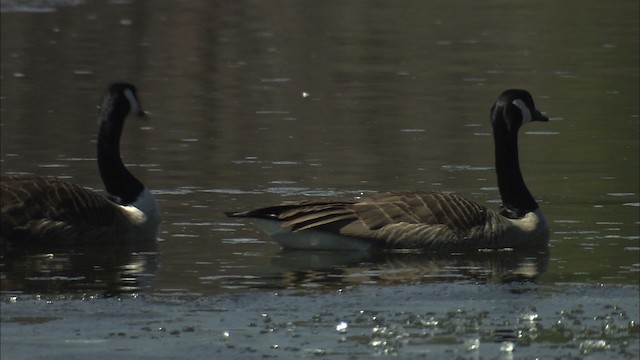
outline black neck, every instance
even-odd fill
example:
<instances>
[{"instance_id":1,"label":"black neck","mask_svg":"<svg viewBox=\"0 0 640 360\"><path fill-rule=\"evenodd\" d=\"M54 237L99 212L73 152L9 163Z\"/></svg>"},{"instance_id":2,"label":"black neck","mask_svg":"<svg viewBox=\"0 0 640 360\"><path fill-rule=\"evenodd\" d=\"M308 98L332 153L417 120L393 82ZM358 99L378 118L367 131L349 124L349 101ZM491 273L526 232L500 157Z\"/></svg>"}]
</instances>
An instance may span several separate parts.
<instances>
[{"instance_id":1,"label":"black neck","mask_svg":"<svg viewBox=\"0 0 640 360\"><path fill-rule=\"evenodd\" d=\"M101 176L107 191L110 195L118 198L117 201L123 204L132 204L144 189L144 185L130 173L121 160L119 147L120 139L125 119L129 111L129 106L118 106L117 97L104 104L100 117L100 129L98 138L97 153L98 163Z\"/></svg>"},{"instance_id":2,"label":"black neck","mask_svg":"<svg viewBox=\"0 0 640 360\"><path fill-rule=\"evenodd\" d=\"M518 156L517 129L509 129L503 127L494 129L495 153L495 164L498 182L498 186L503 204L502 214L508 217L515 218L523 217L527 213L533 211L538 208L538 205L526 186L521 173Z\"/></svg>"}]
</instances>

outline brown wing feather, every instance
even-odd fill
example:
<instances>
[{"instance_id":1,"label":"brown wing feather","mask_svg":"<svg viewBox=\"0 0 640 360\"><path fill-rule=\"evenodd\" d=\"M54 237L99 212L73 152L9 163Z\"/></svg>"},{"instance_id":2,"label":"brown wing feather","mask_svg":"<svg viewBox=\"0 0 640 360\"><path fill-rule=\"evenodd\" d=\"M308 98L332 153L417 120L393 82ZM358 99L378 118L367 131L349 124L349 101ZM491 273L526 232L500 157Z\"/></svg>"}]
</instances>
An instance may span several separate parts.
<instances>
[{"instance_id":1,"label":"brown wing feather","mask_svg":"<svg viewBox=\"0 0 640 360\"><path fill-rule=\"evenodd\" d=\"M422 192L418 193L385 193L358 201L324 204L320 206L313 203L299 204L277 215L279 219L287 221L291 227L303 221L309 226L313 219L330 217L334 214L343 217L347 214L351 214L350 219L360 221L367 230L372 231L378 230L386 226L399 223L429 225L443 225L454 231L464 233L477 226L484 225L487 220L488 209L481 205L456 195L433 192Z\"/></svg>"},{"instance_id":2,"label":"brown wing feather","mask_svg":"<svg viewBox=\"0 0 640 360\"><path fill-rule=\"evenodd\" d=\"M342 235L380 240L384 243L381 246L409 248L424 247L428 242L431 248L444 247L455 247L464 242L471 242L485 231L487 224L496 219L493 212L481 205L456 195L433 192L420 192L416 193L386 193L351 205L358 219L341 230Z\"/></svg>"},{"instance_id":3,"label":"brown wing feather","mask_svg":"<svg viewBox=\"0 0 640 360\"><path fill-rule=\"evenodd\" d=\"M227 213L228 216L235 217L243 217L258 218L281 221L283 227L289 228L293 231L300 231L308 229L319 229L338 233L340 228L346 224L357 219L355 213L350 209L347 206L353 203L348 201L340 202L310 202L306 201L265 208L244 212Z\"/></svg>"},{"instance_id":4,"label":"brown wing feather","mask_svg":"<svg viewBox=\"0 0 640 360\"><path fill-rule=\"evenodd\" d=\"M452 248L464 242L469 242L483 236L499 221L495 213L479 204L456 195L433 192L384 193L360 200L335 202L305 202L266 208L240 213L230 213L229 216L262 218L282 221L282 226L295 232L305 230L320 230L371 241L375 246L386 247L423 248L427 242L431 248L442 247Z\"/></svg>"},{"instance_id":5,"label":"brown wing feather","mask_svg":"<svg viewBox=\"0 0 640 360\"><path fill-rule=\"evenodd\" d=\"M92 237L103 236L105 232L113 233L115 229L109 227L118 222L117 218L125 216L118 211L114 211L117 205L105 197L92 191L77 185L57 179L48 177L26 176L2 176L1 187L1 207L2 237L11 239L20 238L38 239L67 237L71 241L71 237Z\"/></svg>"}]
</instances>

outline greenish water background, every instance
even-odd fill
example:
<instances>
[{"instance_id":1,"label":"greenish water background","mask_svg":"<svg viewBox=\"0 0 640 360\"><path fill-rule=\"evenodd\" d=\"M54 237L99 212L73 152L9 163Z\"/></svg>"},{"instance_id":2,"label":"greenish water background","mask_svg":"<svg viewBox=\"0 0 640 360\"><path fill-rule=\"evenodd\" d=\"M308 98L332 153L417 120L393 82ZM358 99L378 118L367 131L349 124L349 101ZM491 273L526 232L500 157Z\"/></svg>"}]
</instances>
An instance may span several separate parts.
<instances>
[{"instance_id":1,"label":"greenish water background","mask_svg":"<svg viewBox=\"0 0 640 360\"><path fill-rule=\"evenodd\" d=\"M163 217L158 245L141 249L79 249L42 255L6 254L2 255L3 339L11 339L16 354L29 344L15 340L20 331L38 330L10 320L33 310L27 303L34 295L71 297L129 291L151 297L216 301L216 296L249 296L267 291L312 292L314 296L295 298L295 302L321 302L341 288L366 294L352 298L336 318L346 317L354 309L373 309L363 300L384 288L407 285L409 294L434 291L446 298L445 283L453 286L461 302L433 310L443 318L457 307L472 309L474 316L489 310L494 320L512 313L499 297L518 291L519 284L481 287L477 284L506 282L525 272L535 291L551 294L540 314L577 310L586 303L585 296L601 296L622 287L621 295L603 307L623 307L637 324L637 296L640 266L639 171L639 24L637 1L516 1L452 2L317 1L98 1L2 2L0 56L0 161L3 173L32 173L62 177L95 189L102 189L95 162L96 105L105 86L116 79L135 82L151 121L127 124L121 148L126 164L155 192ZM284 253L250 223L230 221L221 212L269 205L289 200L350 197L382 191L415 189L452 191L493 207L498 207L488 113L499 92L514 87L529 89L538 107L552 117L549 123L530 124L520 133L521 161L526 182L543 209L553 231L549 254L510 253L476 257L433 258L399 257L366 258ZM552 348L559 343L578 357L581 339L533 340L525 355ZM610 341L610 354L626 356L624 340L637 350L637 325L625 336ZM500 305L488 309L474 301L473 293L493 292ZM73 327L75 316L72 301L58 312ZM413 302L388 298L398 312L407 311ZM536 305L525 294L517 314ZM192 311L185 303L177 303L176 316ZM260 314L260 304L246 305L248 314ZM304 320L314 316L300 308L293 313ZM136 301L131 307L143 311L150 303ZM464 332L452 335L453 342L465 343ZM110 314L109 307L98 301L95 308ZM555 296L566 299L567 308L559 307ZM321 329L317 339L328 341ZM93 320L104 324L108 315ZM54 344L65 343L54 335Z\"/></svg>"}]
</instances>

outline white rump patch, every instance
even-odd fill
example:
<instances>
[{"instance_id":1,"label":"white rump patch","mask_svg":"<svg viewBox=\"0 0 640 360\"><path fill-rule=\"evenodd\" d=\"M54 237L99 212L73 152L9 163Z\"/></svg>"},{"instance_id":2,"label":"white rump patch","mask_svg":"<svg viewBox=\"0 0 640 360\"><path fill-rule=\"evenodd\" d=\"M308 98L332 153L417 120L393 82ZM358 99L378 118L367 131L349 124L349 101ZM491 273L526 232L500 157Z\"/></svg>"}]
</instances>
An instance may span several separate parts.
<instances>
[{"instance_id":1,"label":"white rump patch","mask_svg":"<svg viewBox=\"0 0 640 360\"><path fill-rule=\"evenodd\" d=\"M526 106L525 102L520 99L515 99L512 103L520 109L522 114L522 123L524 124L531 121L532 119L532 115L531 111L527 105Z\"/></svg>"}]
</instances>

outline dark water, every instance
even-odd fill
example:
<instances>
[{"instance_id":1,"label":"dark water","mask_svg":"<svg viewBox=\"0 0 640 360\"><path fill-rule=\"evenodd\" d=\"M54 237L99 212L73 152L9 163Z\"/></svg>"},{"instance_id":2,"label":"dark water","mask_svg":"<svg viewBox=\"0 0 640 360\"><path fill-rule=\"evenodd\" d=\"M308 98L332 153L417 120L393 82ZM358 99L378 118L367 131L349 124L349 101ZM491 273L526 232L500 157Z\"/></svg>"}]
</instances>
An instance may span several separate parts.
<instances>
[{"instance_id":1,"label":"dark water","mask_svg":"<svg viewBox=\"0 0 640 360\"><path fill-rule=\"evenodd\" d=\"M15 308L35 295L71 298L124 292L159 298L214 300L216 296L277 291L314 293L294 300L316 302L343 288L370 293L412 283L408 291L441 291L447 283L464 297L454 307L464 308L478 285L534 281L536 290L557 295L571 288L568 309L556 309L555 299L540 311L549 314L585 305L583 289L601 285L603 294L622 287L625 295L605 306L624 307L633 322L629 334L638 336L637 300L640 269L639 81L638 8L637 1L479 2L456 0L447 2L317 1L3 1L1 19L1 172L59 176L101 191L95 160L96 104L107 83L121 79L135 83L151 120L127 122L121 150L132 171L155 192L163 218L159 243L136 249L78 249L41 254L2 253L3 331L19 329L7 311L31 313L31 307ZM550 223L552 232L550 253L506 252L443 257L391 254L371 258L353 254L285 253L249 223L227 219L221 212L274 204L288 200L351 197L382 191L415 189L453 191L495 208L499 205L488 116L490 106L501 91L514 87L527 89L552 122L530 124L520 133L521 161L525 178ZM504 317L511 311L506 304L490 311ZM575 337L559 341L579 353ZM512 293L513 289L488 287L483 291ZM412 304L393 299L401 312ZM353 306L370 309L357 298L350 300ZM626 354L618 347L608 347L609 354ZM465 337L453 334L452 341L465 343ZM538 342L540 349L555 342ZM176 312L192 310L178 306Z\"/></svg>"}]
</instances>

